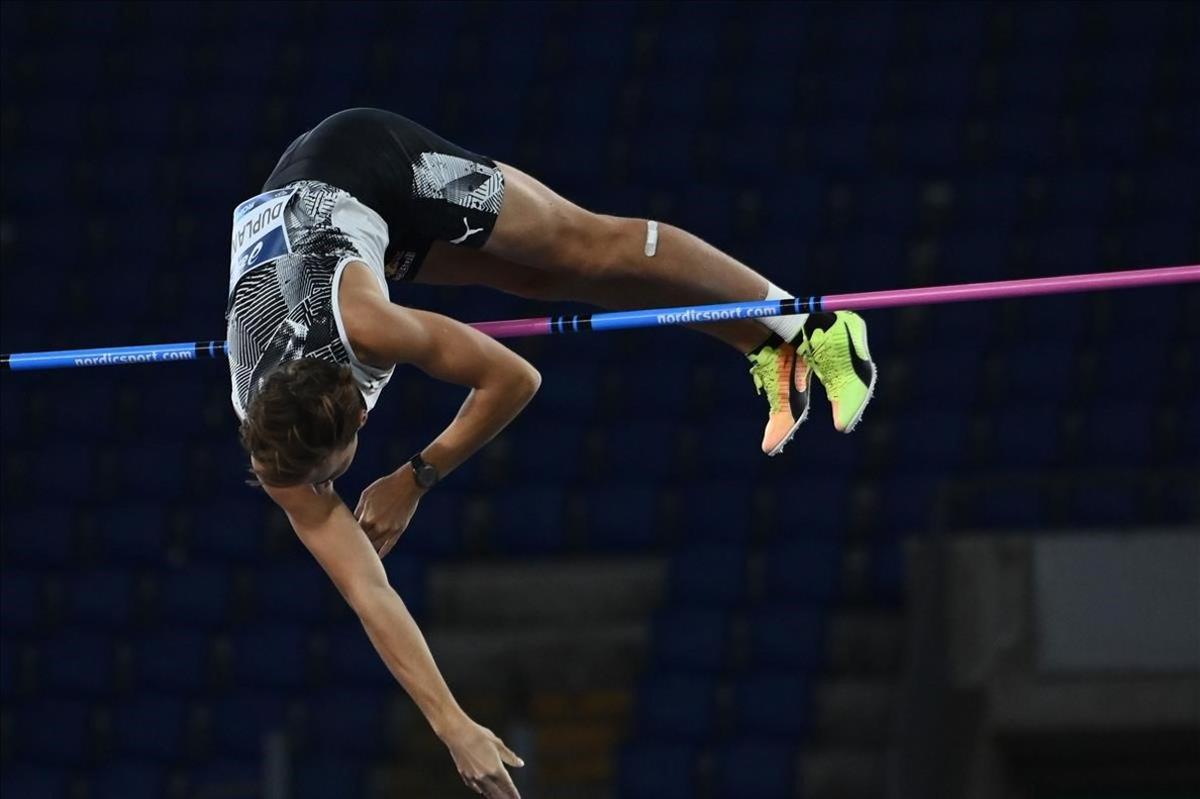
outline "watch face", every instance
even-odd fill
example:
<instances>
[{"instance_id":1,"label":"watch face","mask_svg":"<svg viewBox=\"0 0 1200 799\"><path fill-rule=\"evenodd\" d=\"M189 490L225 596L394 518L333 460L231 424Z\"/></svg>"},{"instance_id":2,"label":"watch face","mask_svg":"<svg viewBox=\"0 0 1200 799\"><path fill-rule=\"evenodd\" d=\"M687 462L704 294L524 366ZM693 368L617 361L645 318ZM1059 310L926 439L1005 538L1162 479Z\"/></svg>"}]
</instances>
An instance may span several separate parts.
<instances>
[{"instance_id":1,"label":"watch face","mask_svg":"<svg viewBox=\"0 0 1200 799\"><path fill-rule=\"evenodd\" d=\"M428 464L426 464L415 470L415 475L417 483L422 487L428 488L433 486L437 480L437 473L436 468Z\"/></svg>"}]
</instances>

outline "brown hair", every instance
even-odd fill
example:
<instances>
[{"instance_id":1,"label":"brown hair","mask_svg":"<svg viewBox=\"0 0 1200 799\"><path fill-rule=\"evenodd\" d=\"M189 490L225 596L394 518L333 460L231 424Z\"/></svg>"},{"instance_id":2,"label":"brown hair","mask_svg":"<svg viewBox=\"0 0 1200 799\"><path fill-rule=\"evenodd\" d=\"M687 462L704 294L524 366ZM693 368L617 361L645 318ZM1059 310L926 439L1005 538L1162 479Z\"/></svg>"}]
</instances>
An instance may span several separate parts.
<instances>
[{"instance_id":1,"label":"brown hair","mask_svg":"<svg viewBox=\"0 0 1200 799\"><path fill-rule=\"evenodd\" d=\"M361 412L365 406L348 367L313 358L302 358L284 363L269 373L249 403L239 431L242 446L259 464L257 475L263 482L273 485L292 485L304 482L330 453L350 444L360 426Z\"/></svg>"}]
</instances>

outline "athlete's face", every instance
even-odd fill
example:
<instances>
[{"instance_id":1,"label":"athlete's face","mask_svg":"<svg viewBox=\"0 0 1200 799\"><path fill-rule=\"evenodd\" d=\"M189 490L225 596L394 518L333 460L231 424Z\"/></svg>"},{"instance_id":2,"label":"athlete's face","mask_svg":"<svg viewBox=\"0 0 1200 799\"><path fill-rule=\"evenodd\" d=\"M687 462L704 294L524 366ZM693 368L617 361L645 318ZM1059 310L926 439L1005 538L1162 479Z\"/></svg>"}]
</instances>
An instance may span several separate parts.
<instances>
[{"instance_id":1,"label":"athlete's face","mask_svg":"<svg viewBox=\"0 0 1200 799\"><path fill-rule=\"evenodd\" d=\"M344 447L331 451L322 461L302 482L292 486L279 486L283 487L299 487L304 486L310 488L314 493L324 495L332 493L334 481L343 475L350 467L356 454L358 446L358 436L357 431L354 438ZM260 463L252 456L251 464L253 470L262 481L262 471ZM364 409L361 414L359 430L365 424L368 412Z\"/></svg>"},{"instance_id":2,"label":"athlete's face","mask_svg":"<svg viewBox=\"0 0 1200 799\"><path fill-rule=\"evenodd\" d=\"M358 448L358 433L354 437L346 447L332 451L321 465L316 469L308 482L315 493L320 494L332 493L334 481L345 473L352 463ZM359 431L365 425L368 414L367 409L362 409L360 418Z\"/></svg>"},{"instance_id":3,"label":"athlete's face","mask_svg":"<svg viewBox=\"0 0 1200 799\"><path fill-rule=\"evenodd\" d=\"M334 481L345 473L352 463L358 447L358 437L357 433L350 443L345 447L338 450L334 450L314 472L309 482L314 493L321 494L328 494L332 492Z\"/></svg>"}]
</instances>

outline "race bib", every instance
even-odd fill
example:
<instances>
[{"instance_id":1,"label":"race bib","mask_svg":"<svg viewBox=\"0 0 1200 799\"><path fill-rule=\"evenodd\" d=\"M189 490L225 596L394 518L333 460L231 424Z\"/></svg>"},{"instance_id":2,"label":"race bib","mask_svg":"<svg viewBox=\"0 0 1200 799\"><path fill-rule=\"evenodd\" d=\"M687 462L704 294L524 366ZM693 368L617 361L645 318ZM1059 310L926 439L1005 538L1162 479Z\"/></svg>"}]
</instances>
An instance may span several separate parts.
<instances>
[{"instance_id":1,"label":"race bib","mask_svg":"<svg viewBox=\"0 0 1200 799\"><path fill-rule=\"evenodd\" d=\"M295 188L285 188L263 193L240 204L234 211L233 222L229 289L231 293L240 277L255 266L291 253L291 246L284 221L284 209L294 193Z\"/></svg>"}]
</instances>

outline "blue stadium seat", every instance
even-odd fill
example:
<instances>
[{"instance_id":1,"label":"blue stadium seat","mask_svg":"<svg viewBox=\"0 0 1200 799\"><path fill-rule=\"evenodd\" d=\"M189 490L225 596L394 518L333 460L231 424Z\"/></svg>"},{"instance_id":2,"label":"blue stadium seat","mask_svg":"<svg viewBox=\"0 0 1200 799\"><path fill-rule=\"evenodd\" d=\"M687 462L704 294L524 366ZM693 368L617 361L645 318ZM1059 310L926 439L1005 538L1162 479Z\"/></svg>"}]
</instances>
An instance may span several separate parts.
<instances>
[{"instance_id":1,"label":"blue stadium seat","mask_svg":"<svg viewBox=\"0 0 1200 799\"><path fill-rule=\"evenodd\" d=\"M89 498L94 490L93 454L90 448L82 444L55 443L46 447L35 455L33 488L38 497L63 502L76 502Z\"/></svg>"},{"instance_id":2,"label":"blue stadium seat","mask_svg":"<svg viewBox=\"0 0 1200 799\"><path fill-rule=\"evenodd\" d=\"M1139 224L1123 237L1124 259L1130 267L1173 266L1194 263L1197 255L1197 248L1185 217L1177 209L1173 214L1172 221L1155 221Z\"/></svg>"},{"instance_id":3,"label":"blue stadium seat","mask_svg":"<svg viewBox=\"0 0 1200 799\"><path fill-rule=\"evenodd\" d=\"M332 583L315 560L306 556L265 565L255 569L254 587L258 617L275 621L316 623L328 619L337 603L343 602ZM422 514L426 511L423 499L421 507Z\"/></svg>"},{"instance_id":4,"label":"blue stadium seat","mask_svg":"<svg viewBox=\"0 0 1200 799\"><path fill-rule=\"evenodd\" d=\"M1102 268L1099 229L1094 224L1080 224L1073 227L1061 227L1045 231L1036 237L1034 241L1030 274L1034 276L1056 275L1098 271Z\"/></svg>"},{"instance_id":5,"label":"blue stadium seat","mask_svg":"<svg viewBox=\"0 0 1200 799\"><path fill-rule=\"evenodd\" d=\"M557 417L581 420L585 420L591 417L596 406L599 389L598 370L593 364L583 363L570 366L559 366L552 375L547 375L538 394L532 404L531 410Z\"/></svg>"},{"instance_id":6,"label":"blue stadium seat","mask_svg":"<svg viewBox=\"0 0 1200 799\"><path fill-rule=\"evenodd\" d=\"M839 587L842 564L842 544L839 539L790 539L773 544L767 551L766 578L768 594L777 599L795 601L829 601L835 597Z\"/></svg>"},{"instance_id":7,"label":"blue stadium seat","mask_svg":"<svg viewBox=\"0 0 1200 799\"><path fill-rule=\"evenodd\" d=\"M240 757L261 755L264 736L269 733L285 729L287 718L285 702L279 697L262 693L237 692L216 700L211 708L213 751L219 755Z\"/></svg>"},{"instance_id":8,"label":"blue stadium seat","mask_svg":"<svg viewBox=\"0 0 1200 799\"><path fill-rule=\"evenodd\" d=\"M939 368L936 374L919 369L910 384L911 388L909 399L910 407L925 409L945 408L953 412L965 407L970 407L979 389L982 362L978 346L952 342L944 345L934 345L921 351L920 360L926 363L939 363Z\"/></svg>"},{"instance_id":9,"label":"blue stadium seat","mask_svg":"<svg viewBox=\"0 0 1200 799\"><path fill-rule=\"evenodd\" d=\"M697 606L729 606L738 602L745 592L746 580L746 551L740 546L728 544L702 544L688 545L672 559L669 572L669 594L676 602L693 604Z\"/></svg>"},{"instance_id":10,"label":"blue stadium seat","mask_svg":"<svg viewBox=\"0 0 1200 799\"><path fill-rule=\"evenodd\" d=\"M1145 148L1149 127L1143 113L1138 113L1129 100L1120 98L1104 98L1108 101L1102 105L1094 104L1083 113L1078 132L1081 154L1089 160L1101 160L1114 166L1132 164Z\"/></svg>"},{"instance_id":11,"label":"blue stadium seat","mask_svg":"<svg viewBox=\"0 0 1200 799\"><path fill-rule=\"evenodd\" d=\"M492 546L496 552L508 555L541 555L560 552L565 548L565 516L562 492L553 488L528 486L509 489L494 497L493 510Z\"/></svg>"},{"instance_id":12,"label":"blue stadium seat","mask_svg":"<svg viewBox=\"0 0 1200 799\"><path fill-rule=\"evenodd\" d=\"M135 587L134 576L129 572L110 569L81 572L67 579L64 584L67 594L67 613L70 621L81 626L92 625L109 628L122 628L130 625L134 620Z\"/></svg>"},{"instance_id":13,"label":"blue stadium seat","mask_svg":"<svg viewBox=\"0 0 1200 799\"><path fill-rule=\"evenodd\" d=\"M294 691L304 688L309 683L309 640L304 628L279 622L274 622L237 631L233 638L232 655L232 673L234 681L239 685Z\"/></svg>"},{"instance_id":14,"label":"blue stadium seat","mask_svg":"<svg viewBox=\"0 0 1200 799\"><path fill-rule=\"evenodd\" d=\"M1005 374L1020 375L1021 384L1025 391L1036 392L1044 404L1060 404L1077 390L1076 373L1077 349L1070 342L1062 340L1043 340L1038 342L1039 357L1035 359L1018 357L1016 353L1005 353Z\"/></svg>"},{"instance_id":15,"label":"blue stadium seat","mask_svg":"<svg viewBox=\"0 0 1200 799\"><path fill-rule=\"evenodd\" d=\"M770 178L778 167L772 156L781 155L780 149L785 140L787 127L796 114L796 93L789 91L779 91L779 85L765 80L757 80L755 67L742 66L737 82L737 90L730 99L731 105L730 119L738 132L731 135L732 140L744 144L726 153L732 166L744 164L749 169L727 173L730 178L741 180ZM782 64L775 73L796 78L796 67Z\"/></svg>"},{"instance_id":16,"label":"blue stadium seat","mask_svg":"<svg viewBox=\"0 0 1200 799\"><path fill-rule=\"evenodd\" d=\"M412 614L419 620L424 612L426 603L425 568L423 562L405 552L393 552L384 560L384 566L389 582L402 599Z\"/></svg>"},{"instance_id":17,"label":"blue stadium seat","mask_svg":"<svg viewBox=\"0 0 1200 799\"><path fill-rule=\"evenodd\" d=\"M954 183L953 203L956 219L962 223L963 227L951 233L952 236L988 237L986 245L975 248L977 257L988 257L995 251L1005 252L1007 247L998 245L1005 245L1008 232L1024 205L1025 181L1020 172L994 171L976 175L969 175Z\"/></svg>"},{"instance_id":18,"label":"blue stadium seat","mask_svg":"<svg viewBox=\"0 0 1200 799\"><path fill-rule=\"evenodd\" d=\"M358 796L363 794L363 771L361 762L350 760L336 760L322 756L299 763L294 774L295 799L324 799L335 795Z\"/></svg>"},{"instance_id":19,"label":"blue stadium seat","mask_svg":"<svg viewBox=\"0 0 1200 799\"><path fill-rule=\"evenodd\" d=\"M890 540L871 547L868 571L868 578L871 595L874 601L885 608L902 604L906 591L905 578L906 568L903 544L900 540Z\"/></svg>"},{"instance_id":20,"label":"blue stadium seat","mask_svg":"<svg viewBox=\"0 0 1200 799\"><path fill-rule=\"evenodd\" d=\"M60 799L68 794L68 775L58 768L35 767L21 763L6 766L0 777L0 793L7 797L18 797L22 799Z\"/></svg>"},{"instance_id":21,"label":"blue stadium seat","mask_svg":"<svg viewBox=\"0 0 1200 799\"><path fill-rule=\"evenodd\" d=\"M749 739L721 745L714 753L714 763L716 768L714 797L721 799L790 799L796 795L796 746L770 741L758 741Z\"/></svg>"},{"instance_id":22,"label":"blue stadium seat","mask_svg":"<svg viewBox=\"0 0 1200 799\"><path fill-rule=\"evenodd\" d=\"M389 696L387 692L370 692L343 688L329 691L315 700L311 706L310 717L310 744L316 752L346 755L361 759L378 757L385 754L388 748L388 742L385 736L385 721Z\"/></svg>"},{"instance_id":23,"label":"blue stadium seat","mask_svg":"<svg viewBox=\"0 0 1200 799\"><path fill-rule=\"evenodd\" d=\"M1105 403L1093 407L1084 418L1080 439L1083 446L1079 456L1081 463L1098 464L1126 468L1149 464L1153 452L1154 438L1151 424L1154 411L1153 406Z\"/></svg>"},{"instance_id":24,"label":"blue stadium seat","mask_svg":"<svg viewBox=\"0 0 1200 799\"><path fill-rule=\"evenodd\" d=\"M336 681L362 688L391 689L395 687L395 680L372 645L361 625L356 623L334 629L330 633L327 647L330 666L330 676Z\"/></svg>"},{"instance_id":25,"label":"blue stadium seat","mask_svg":"<svg viewBox=\"0 0 1200 799\"><path fill-rule=\"evenodd\" d=\"M241 793L245 795L257 795L261 794L262 762L262 751L242 758L229 756L213 759L198 765L191 769L189 774L191 787L199 795L217 795L235 793Z\"/></svg>"},{"instance_id":26,"label":"blue stadium seat","mask_svg":"<svg viewBox=\"0 0 1200 799\"><path fill-rule=\"evenodd\" d=\"M19 646L15 639L10 639L6 636L0 640L0 695L6 703L17 693L18 683L18 668Z\"/></svg>"},{"instance_id":27,"label":"blue stadium seat","mask_svg":"<svg viewBox=\"0 0 1200 799\"><path fill-rule=\"evenodd\" d=\"M743 734L773 737L800 737L808 731L813 721L811 680L805 675L788 672L755 672L740 678L734 683L733 716L736 729Z\"/></svg>"},{"instance_id":28,"label":"blue stadium seat","mask_svg":"<svg viewBox=\"0 0 1200 799\"><path fill-rule=\"evenodd\" d=\"M1027 529L1046 524L1045 499L1042 488L1036 485L1020 484L1011 485L991 484L972 497L969 509L969 521L963 526L989 528Z\"/></svg>"},{"instance_id":29,"label":"blue stadium seat","mask_svg":"<svg viewBox=\"0 0 1200 799\"><path fill-rule=\"evenodd\" d=\"M262 560L264 556L264 537L266 526L266 512L268 507L261 497L248 496L237 500L226 499L192 507L190 515L191 533L189 540L189 550L201 560L223 563L233 562L254 563Z\"/></svg>"},{"instance_id":30,"label":"blue stadium seat","mask_svg":"<svg viewBox=\"0 0 1200 799\"><path fill-rule=\"evenodd\" d=\"M1062 142L1059 115L1046 111L1031 111L1020 115L1013 114L992 122L988 128L995 166L1015 171L1049 168L1062 153Z\"/></svg>"},{"instance_id":31,"label":"blue stadium seat","mask_svg":"<svg viewBox=\"0 0 1200 799\"><path fill-rule=\"evenodd\" d=\"M920 23L905 33L919 38L920 44L914 44L918 53L953 53L955 58L948 62L959 68L965 55L967 59L983 51L983 40L990 18L989 7L970 4L948 6L916 6L913 11L919 14ZM929 73L930 80L935 80L943 74L935 71Z\"/></svg>"},{"instance_id":32,"label":"blue stadium seat","mask_svg":"<svg viewBox=\"0 0 1200 799\"><path fill-rule=\"evenodd\" d=\"M112 454L114 469L104 476L112 482L112 492L118 496L154 496L162 500L170 500L182 494L187 484L188 472L185 446L177 440L154 439L154 443L120 446ZM181 398L176 404L188 409L190 414L194 416L194 393L185 400ZM164 419L155 420L164 427L171 427L171 423ZM147 468L152 463L160 468Z\"/></svg>"},{"instance_id":33,"label":"blue stadium seat","mask_svg":"<svg viewBox=\"0 0 1200 799\"><path fill-rule=\"evenodd\" d=\"M1055 176L1049 188L1049 199L1050 207L1048 215L1059 223L1079 223L1094 225L1105 216L1110 206L1113 182L1111 172L1092 170L1061 173ZM1067 270L1060 270L1057 274Z\"/></svg>"},{"instance_id":34,"label":"blue stadium seat","mask_svg":"<svg viewBox=\"0 0 1200 799\"><path fill-rule=\"evenodd\" d=\"M713 732L716 721L716 685L713 678L699 675L679 674L661 674L644 679L638 694L639 728L643 734L667 740L699 742L705 739Z\"/></svg>"},{"instance_id":35,"label":"blue stadium seat","mask_svg":"<svg viewBox=\"0 0 1200 799\"><path fill-rule=\"evenodd\" d=\"M212 656L212 642L206 634L190 630L168 629L154 634L136 643L134 647L137 674L141 684L152 689L187 694L199 692L209 680L209 668Z\"/></svg>"},{"instance_id":36,"label":"blue stadium seat","mask_svg":"<svg viewBox=\"0 0 1200 799\"><path fill-rule=\"evenodd\" d=\"M733 241L733 224L736 212L735 205L736 196L727 184L698 183L689 188L682 200L674 209L666 221L702 236L704 240L721 249L728 250ZM645 392L641 398L657 397L661 399L668 395L657 392ZM672 362L659 360L659 366L671 368L676 365Z\"/></svg>"},{"instance_id":37,"label":"blue stadium seat","mask_svg":"<svg viewBox=\"0 0 1200 799\"><path fill-rule=\"evenodd\" d=\"M166 773L163 767L155 765L131 762L110 764L98 770L92 778L89 796L98 799L156 799L164 795L166 784Z\"/></svg>"},{"instance_id":38,"label":"blue stadium seat","mask_svg":"<svg viewBox=\"0 0 1200 799\"><path fill-rule=\"evenodd\" d=\"M525 426L506 435L511 444L510 451L510 468L516 474L538 475L548 480L569 482L575 479L583 465L580 455L583 442L583 428L577 424L546 422L533 427Z\"/></svg>"},{"instance_id":39,"label":"blue stadium seat","mask_svg":"<svg viewBox=\"0 0 1200 799\"><path fill-rule=\"evenodd\" d=\"M167 550L168 523L165 506L151 502L136 502L129 504L123 502L106 506L95 514L96 538L105 552L116 561L133 565L160 565L166 562Z\"/></svg>"},{"instance_id":40,"label":"blue stadium seat","mask_svg":"<svg viewBox=\"0 0 1200 799\"><path fill-rule=\"evenodd\" d=\"M588 495L589 542L592 547L604 550L644 550L654 548L660 541L660 532L657 525L658 511L658 491L646 485L602 484L593 488Z\"/></svg>"},{"instance_id":41,"label":"blue stadium seat","mask_svg":"<svg viewBox=\"0 0 1200 799\"><path fill-rule=\"evenodd\" d=\"M163 618L179 624L213 627L226 623L230 620L231 606L231 576L228 569L212 566L193 566L186 568L161 573L159 580L159 612Z\"/></svg>"},{"instance_id":42,"label":"blue stadium seat","mask_svg":"<svg viewBox=\"0 0 1200 799\"><path fill-rule=\"evenodd\" d=\"M766 605L755 610L749 618L749 654L751 663L758 667L783 668L813 671L822 666L826 614L819 605L804 604L800 605Z\"/></svg>"},{"instance_id":43,"label":"blue stadium seat","mask_svg":"<svg viewBox=\"0 0 1200 799\"><path fill-rule=\"evenodd\" d=\"M114 681L116 671L114 647L114 642L106 635L86 629L67 628L41 644L38 649L38 670L39 682L43 690L54 691L56 695L97 697L111 694L116 688Z\"/></svg>"},{"instance_id":44,"label":"blue stadium seat","mask_svg":"<svg viewBox=\"0 0 1200 799\"><path fill-rule=\"evenodd\" d=\"M867 180L859 184L855 193L855 203L857 211L857 218L871 230L884 233L890 236L907 233L914 222L919 204L919 187L915 180L905 177L887 177Z\"/></svg>"},{"instance_id":45,"label":"blue stadium seat","mask_svg":"<svg viewBox=\"0 0 1200 799\"><path fill-rule=\"evenodd\" d=\"M146 759L164 763L177 760L185 751L188 716L188 706L180 699L149 694L141 694L117 705L111 709L110 724L114 753L122 757Z\"/></svg>"},{"instance_id":46,"label":"blue stadium seat","mask_svg":"<svg viewBox=\"0 0 1200 799\"><path fill-rule=\"evenodd\" d=\"M852 174L860 174L870 162L869 149L871 129L868 124L859 122L838 124L834 122L822 120L810 129L807 144L805 157L807 162L821 166L837 173ZM855 87L846 87L846 93L855 91Z\"/></svg>"},{"instance_id":47,"label":"blue stadium seat","mask_svg":"<svg viewBox=\"0 0 1200 799\"><path fill-rule=\"evenodd\" d=\"M54 506L20 510L6 514L2 544L6 564L44 568L61 567L69 563L76 553L73 537L75 524L73 511L68 507Z\"/></svg>"},{"instance_id":48,"label":"blue stadium seat","mask_svg":"<svg viewBox=\"0 0 1200 799\"><path fill-rule=\"evenodd\" d=\"M899 161L910 168L929 173L953 173L961 167L964 155L964 125L960 116L949 116L944 112L905 121L899 132Z\"/></svg>"},{"instance_id":49,"label":"blue stadium seat","mask_svg":"<svg viewBox=\"0 0 1200 799\"><path fill-rule=\"evenodd\" d=\"M942 481L923 473L900 473L895 474L883 485L882 500L879 507L878 527L885 532L904 534L925 532L936 522L940 496L943 488Z\"/></svg>"},{"instance_id":50,"label":"blue stadium seat","mask_svg":"<svg viewBox=\"0 0 1200 799\"><path fill-rule=\"evenodd\" d=\"M679 536L686 541L707 541L737 543L746 541L749 535L752 510L750 491L751 487L743 481L724 479L691 482L680 494ZM728 431L719 431L716 435L726 435ZM747 445L755 440L756 436L747 440Z\"/></svg>"},{"instance_id":51,"label":"blue stadium seat","mask_svg":"<svg viewBox=\"0 0 1200 799\"><path fill-rule=\"evenodd\" d=\"M93 733L91 712L85 704L54 698L47 698L18 708L15 716L14 729L15 739L19 741L22 760L27 763L48 764L59 766L81 766L91 754Z\"/></svg>"},{"instance_id":52,"label":"blue stadium seat","mask_svg":"<svg viewBox=\"0 0 1200 799\"><path fill-rule=\"evenodd\" d=\"M1186 219L1194 214L1200 201L1200 190L1196 187L1200 179L1200 165L1187 161L1168 162L1135 171L1131 191L1132 196L1128 210L1134 218L1149 223L1162 223L1165 218ZM1173 224L1162 224L1167 229L1178 228Z\"/></svg>"},{"instance_id":53,"label":"blue stadium seat","mask_svg":"<svg viewBox=\"0 0 1200 799\"><path fill-rule=\"evenodd\" d=\"M22 392L9 391L0 393L0 434L6 447L11 442L20 441L23 437L28 411L27 396Z\"/></svg>"},{"instance_id":54,"label":"blue stadium seat","mask_svg":"<svg viewBox=\"0 0 1200 799\"><path fill-rule=\"evenodd\" d=\"M714 610L697 610L680 608L659 612L654 621L652 643L654 661L664 669L706 672L716 672L721 670L728 657L727 646L729 642L729 620L726 612Z\"/></svg>"},{"instance_id":55,"label":"blue stadium seat","mask_svg":"<svg viewBox=\"0 0 1200 799\"><path fill-rule=\"evenodd\" d=\"M421 501L420 510L402 537L401 546L405 551L429 558L449 558L462 553L464 546L460 519L464 501L462 495L456 493L450 484L426 495Z\"/></svg>"},{"instance_id":56,"label":"blue stadium seat","mask_svg":"<svg viewBox=\"0 0 1200 799\"><path fill-rule=\"evenodd\" d=\"M622 799L691 799L695 796L694 773L697 752L691 745L638 740L628 744L622 748L619 758L618 796Z\"/></svg>"},{"instance_id":57,"label":"blue stadium seat","mask_svg":"<svg viewBox=\"0 0 1200 799\"><path fill-rule=\"evenodd\" d=\"M111 425L114 421L117 393L112 385L105 383L95 383L73 387L71 401L55 403L53 416L49 420L54 434L64 433L92 440L104 439L112 435ZM138 282L145 284L144 276L138 275ZM103 281L104 285L109 285L109 281Z\"/></svg>"},{"instance_id":58,"label":"blue stadium seat","mask_svg":"<svg viewBox=\"0 0 1200 799\"><path fill-rule=\"evenodd\" d=\"M786 184L787 202L781 202L769 193L764 198L764 213L763 238L781 246L778 258L765 257L753 259L760 268L769 268L772 262L786 264L790 258L794 258L798 247L806 238L806 234L816 230L824 215L828 189L826 182L817 176L808 174L788 175ZM813 291L797 285L795 291Z\"/></svg>"},{"instance_id":59,"label":"blue stadium seat","mask_svg":"<svg viewBox=\"0 0 1200 799\"><path fill-rule=\"evenodd\" d=\"M1075 40L1079 30L1082 16L1080 7L1069 5L1038 5L1014 17L1014 43L1019 57L1026 57L1025 51L1036 52L1064 52L1066 46Z\"/></svg>"},{"instance_id":60,"label":"blue stadium seat","mask_svg":"<svg viewBox=\"0 0 1200 799\"><path fill-rule=\"evenodd\" d=\"M698 444L702 457L689 464L696 477L714 478L734 474L750 474L761 465L762 457L760 445L767 406L765 397L756 397L751 404L757 404L752 413L742 416L738 405L724 405L723 396L714 398L714 416L697 430ZM752 398L753 383L725 379L726 389L741 395L737 398L744 402Z\"/></svg>"},{"instance_id":61,"label":"blue stadium seat","mask_svg":"<svg viewBox=\"0 0 1200 799\"><path fill-rule=\"evenodd\" d=\"M993 329L997 313L994 303L963 303L961 304L949 304L938 307L925 316L926 324L923 338L926 343L961 340L966 337L978 337L981 331Z\"/></svg>"},{"instance_id":62,"label":"blue stadium seat","mask_svg":"<svg viewBox=\"0 0 1200 799\"><path fill-rule=\"evenodd\" d=\"M963 413L946 408L939 411L924 410L912 412L896 417L894 455L896 462L910 468L953 468L962 462L966 454L967 419Z\"/></svg>"},{"instance_id":63,"label":"blue stadium seat","mask_svg":"<svg viewBox=\"0 0 1200 799\"><path fill-rule=\"evenodd\" d=\"M0 579L0 625L6 634L32 631L40 623L42 612L42 582L39 573L5 569L4 579Z\"/></svg>"},{"instance_id":64,"label":"blue stadium seat","mask_svg":"<svg viewBox=\"0 0 1200 799\"><path fill-rule=\"evenodd\" d=\"M1039 351L1048 344L1057 345L1077 344L1086 335L1088 327L1087 306L1079 297L1055 297L1035 298L1031 297L1023 301L1011 301L998 304L998 309L1009 322L1005 344L1000 348L1003 355L1013 358L1021 348L1035 348Z\"/></svg>"},{"instance_id":65,"label":"blue stadium seat","mask_svg":"<svg viewBox=\"0 0 1200 799\"><path fill-rule=\"evenodd\" d=\"M1022 403L1020 407L1004 406L997 411L992 442L987 454L987 461L1003 467L1020 467L1024 468L1045 467L1054 464L1059 453L1061 424L1060 412L1052 405Z\"/></svg>"},{"instance_id":66,"label":"blue stadium seat","mask_svg":"<svg viewBox=\"0 0 1200 799\"><path fill-rule=\"evenodd\" d=\"M846 237L840 243L841 262L838 277L838 288L850 291L877 289L882 279L892 280L895 273L900 271L905 260L906 244L898 234L877 232L869 228Z\"/></svg>"},{"instance_id":67,"label":"blue stadium seat","mask_svg":"<svg viewBox=\"0 0 1200 799\"><path fill-rule=\"evenodd\" d=\"M1096 483L1077 486L1070 493L1067 508L1068 518L1076 525L1109 528L1130 526L1144 522L1147 515L1139 486L1119 483Z\"/></svg>"}]
</instances>

